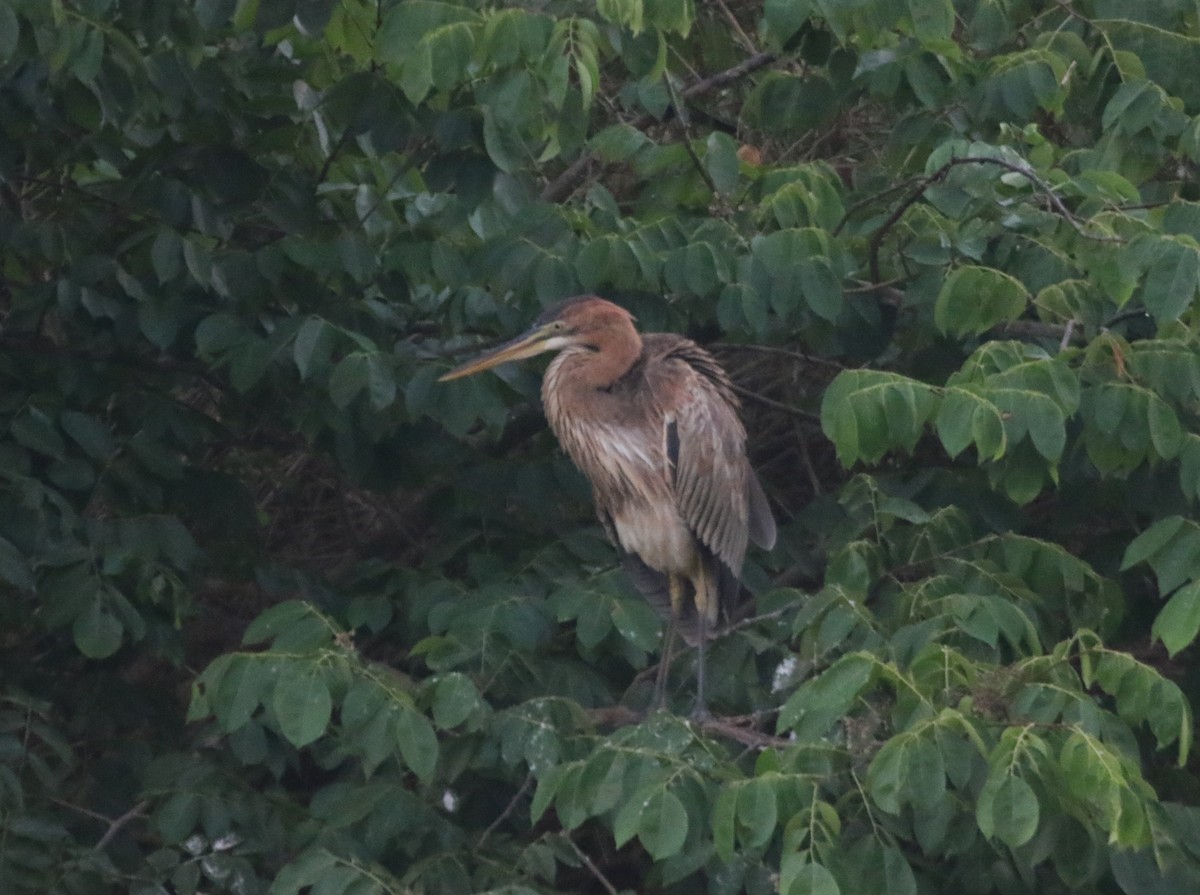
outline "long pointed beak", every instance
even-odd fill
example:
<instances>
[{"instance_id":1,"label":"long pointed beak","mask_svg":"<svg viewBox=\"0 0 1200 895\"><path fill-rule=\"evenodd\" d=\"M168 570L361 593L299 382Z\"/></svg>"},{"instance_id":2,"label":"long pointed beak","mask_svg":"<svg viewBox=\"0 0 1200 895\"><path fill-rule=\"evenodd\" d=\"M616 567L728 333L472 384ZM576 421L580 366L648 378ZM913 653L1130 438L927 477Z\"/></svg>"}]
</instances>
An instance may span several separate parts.
<instances>
[{"instance_id":1,"label":"long pointed beak","mask_svg":"<svg viewBox=\"0 0 1200 895\"><path fill-rule=\"evenodd\" d=\"M472 375L506 362L521 360L560 347L549 342L556 333L548 324L523 334L459 366L439 377L438 381L448 381Z\"/></svg>"}]
</instances>

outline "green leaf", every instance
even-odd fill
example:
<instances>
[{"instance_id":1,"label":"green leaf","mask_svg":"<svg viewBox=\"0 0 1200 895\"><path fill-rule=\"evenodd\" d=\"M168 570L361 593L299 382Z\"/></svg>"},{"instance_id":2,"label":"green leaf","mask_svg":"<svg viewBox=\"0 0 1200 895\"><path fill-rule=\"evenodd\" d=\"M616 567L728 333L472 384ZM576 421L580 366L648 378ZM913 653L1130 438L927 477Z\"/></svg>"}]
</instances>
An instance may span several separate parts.
<instances>
[{"instance_id":1,"label":"green leaf","mask_svg":"<svg viewBox=\"0 0 1200 895\"><path fill-rule=\"evenodd\" d=\"M840 887L830 871L822 864L811 861L806 853L787 855L784 859L781 868L779 890L782 895L840 895Z\"/></svg>"},{"instance_id":2,"label":"green leaf","mask_svg":"<svg viewBox=\"0 0 1200 895\"><path fill-rule=\"evenodd\" d=\"M1065 417L1059 406L1044 395L1029 394L1025 403L1025 418L1024 422L1033 445L1041 456L1052 463L1057 462L1061 456L1066 440Z\"/></svg>"},{"instance_id":3,"label":"green leaf","mask_svg":"<svg viewBox=\"0 0 1200 895\"><path fill-rule=\"evenodd\" d=\"M602 815L612 810L620 801L625 791L629 763L624 754L613 750L599 750L587 761L579 783L590 798L590 803L585 806L587 816Z\"/></svg>"},{"instance_id":4,"label":"green leaf","mask_svg":"<svg viewBox=\"0 0 1200 895\"><path fill-rule=\"evenodd\" d=\"M338 408L346 408L368 384L371 374L369 355L362 351L356 351L347 355L334 368L329 381L329 394L331 402Z\"/></svg>"},{"instance_id":5,"label":"green leaf","mask_svg":"<svg viewBox=\"0 0 1200 895\"><path fill-rule=\"evenodd\" d=\"M905 769L905 785L911 802L918 810L931 810L942 800L946 791L946 771L942 754L936 743L925 737L915 736L907 750Z\"/></svg>"},{"instance_id":6,"label":"green leaf","mask_svg":"<svg viewBox=\"0 0 1200 895\"><path fill-rule=\"evenodd\" d=\"M91 457L98 460L108 460L117 448L109 428L94 416L74 411L64 411L60 416L60 424L64 433L73 440Z\"/></svg>"},{"instance_id":7,"label":"green leaf","mask_svg":"<svg viewBox=\"0 0 1200 895\"><path fill-rule=\"evenodd\" d=\"M333 329L325 320L318 317L310 317L301 326L297 332L293 345L293 358L302 381L308 379L314 368L327 362L332 351L333 343Z\"/></svg>"},{"instance_id":8,"label":"green leaf","mask_svg":"<svg viewBox=\"0 0 1200 895\"><path fill-rule=\"evenodd\" d=\"M908 10L913 23L913 29L916 37L924 43L930 42L935 43L951 39L955 21L955 13L951 0L907 0Z\"/></svg>"},{"instance_id":9,"label":"green leaf","mask_svg":"<svg viewBox=\"0 0 1200 895\"><path fill-rule=\"evenodd\" d=\"M18 46L20 31L19 23L13 10L5 3L0 3L0 63L7 62L14 54Z\"/></svg>"},{"instance_id":10,"label":"green leaf","mask_svg":"<svg viewBox=\"0 0 1200 895\"><path fill-rule=\"evenodd\" d=\"M732 862L735 852L735 842L737 807L741 789L745 784L740 782L736 784L728 784L722 787L714 804L712 825L714 845L717 854L724 863Z\"/></svg>"},{"instance_id":11,"label":"green leaf","mask_svg":"<svg viewBox=\"0 0 1200 895\"><path fill-rule=\"evenodd\" d=\"M1040 804L1032 788L1020 776L1005 774L991 779L980 794L976 812L980 830L989 838L998 838L1013 849L1023 845L1033 837L1037 830L1040 817Z\"/></svg>"},{"instance_id":12,"label":"green leaf","mask_svg":"<svg viewBox=\"0 0 1200 895\"><path fill-rule=\"evenodd\" d=\"M249 722L269 683L269 672L267 663L241 655L235 655L221 676L214 693L210 693L210 704L222 730L227 733L233 732Z\"/></svg>"},{"instance_id":13,"label":"green leaf","mask_svg":"<svg viewBox=\"0 0 1200 895\"><path fill-rule=\"evenodd\" d=\"M772 45L780 49L808 20L814 9L813 0L766 0L763 9L763 20L769 30Z\"/></svg>"},{"instance_id":14,"label":"green leaf","mask_svg":"<svg viewBox=\"0 0 1200 895\"><path fill-rule=\"evenodd\" d=\"M202 355L213 356L234 346L245 342L253 337L248 328L236 317L223 311L204 318L196 328L195 337L197 352Z\"/></svg>"},{"instance_id":15,"label":"green leaf","mask_svg":"<svg viewBox=\"0 0 1200 895\"><path fill-rule=\"evenodd\" d=\"M550 768L539 778L538 785L530 806L530 819L532 823L537 823L554 800L569 765L558 765Z\"/></svg>"},{"instance_id":16,"label":"green leaf","mask_svg":"<svg viewBox=\"0 0 1200 895\"><path fill-rule=\"evenodd\" d=\"M678 853L686 841L689 823L687 814L681 801L669 789L661 788L648 797L641 806L637 831L638 838L654 860L661 861Z\"/></svg>"},{"instance_id":17,"label":"green leaf","mask_svg":"<svg viewBox=\"0 0 1200 895\"><path fill-rule=\"evenodd\" d=\"M597 0L596 9L599 15L604 19L614 24L628 27L635 35L642 30L644 11L643 0Z\"/></svg>"},{"instance_id":18,"label":"green leaf","mask_svg":"<svg viewBox=\"0 0 1200 895\"><path fill-rule=\"evenodd\" d=\"M907 784L906 774L909 737L892 737L880 750L871 761L868 776L868 787L872 798L880 809L890 814L899 814Z\"/></svg>"},{"instance_id":19,"label":"green leaf","mask_svg":"<svg viewBox=\"0 0 1200 895\"><path fill-rule=\"evenodd\" d=\"M1154 620L1150 635L1162 642L1172 657L1193 642L1200 633L1200 581L1193 581L1174 593Z\"/></svg>"},{"instance_id":20,"label":"green leaf","mask_svg":"<svg viewBox=\"0 0 1200 895\"><path fill-rule=\"evenodd\" d=\"M484 108L483 140L488 155L499 170L511 174L519 172L525 163L528 153L513 124L500 118L489 108Z\"/></svg>"},{"instance_id":21,"label":"green leaf","mask_svg":"<svg viewBox=\"0 0 1200 895\"><path fill-rule=\"evenodd\" d=\"M601 130L589 140L589 149L606 162L625 162L633 160L640 151L654 143L643 132L627 124L613 124Z\"/></svg>"},{"instance_id":22,"label":"green leaf","mask_svg":"<svg viewBox=\"0 0 1200 895\"><path fill-rule=\"evenodd\" d=\"M420 779L426 782L432 779L436 767L439 750L437 736L433 727L425 716L410 708L404 708L395 716L394 729L397 743L404 761Z\"/></svg>"},{"instance_id":23,"label":"green leaf","mask_svg":"<svg viewBox=\"0 0 1200 895\"><path fill-rule=\"evenodd\" d=\"M367 356L367 391L372 408L376 410L382 410L394 403L398 390L398 386L393 369L390 357L379 352L373 352Z\"/></svg>"},{"instance_id":24,"label":"green leaf","mask_svg":"<svg viewBox=\"0 0 1200 895\"><path fill-rule=\"evenodd\" d=\"M1122 568L1128 568L1141 561L1148 561L1157 576L1160 594L1168 594L1184 583L1196 579L1198 574L1195 559L1200 553L1200 525L1177 517L1168 517L1153 526L1133 541L1126 550Z\"/></svg>"},{"instance_id":25,"label":"green leaf","mask_svg":"<svg viewBox=\"0 0 1200 895\"><path fill-rule=\"evenodd\" d=\"M194 239L188 239L183 242L183 258L188 271L197 285L207 287L212 284L213 276L213 269L212 256L209 249Z\"/></svg>"},{"instance_id":26,"label":"green leaf","mask_svg":"<svg viewBox=\"0 0 1200 895\"><path fill-rule=\"evenodd\" d=\"M72 627L73 640L82 654L91 659L104 659L114 654L121 646L124 627L98 594L74 620Z\"/></svg>"},{"instance_id":27,"label":"green leaf","mask_svg":"<svg viewBox=\"0 0 1200 895\"><path fill-rule=\"evenodd\" d=\"M797 266L799 284L805 303L819 318L835 323L843 309L843 299L842 284L832 268L828 259L819 257L802 259Z\"/></svg>"},{"instance_id":28,"label":"green leaf","mask_svg":"<svg viewBox=\"0 0 1200 895\"><path fill-rule=\"evenodd\" d=\"M332 699L325 677L324 669L313 660L298 659L286 662L277 677L272 698L272 709L281 732L288 741L298 748L309 744L325 733L332 715Z\"/></svg>"},{"instance_id":29,"label":"green leaf","mask_svg":"<svg viewBox=\"0 0 1200 895\"><path fill-rule=\"evenodd\" d=\"M156 276L161 285L177 278L182 269L183 265L183 241L175 230L163 229L156 234L151 247L151 261Z\"/></svg>"},{"instance_id":30,"label":"green leaf","mask_svg":"<svg viewBox=\"0 0 1200 895\"><path fill-rule=\"evenodd\" d=\"M705 144L704 166L717 192L723 194L733 193L739 181L739 160L737 156L737 145L731 136L719 131L713 131L708 137Z\"/></svg>"},{"instance_id":31,"label":"green leaf","mask_svg":"<svg viewBox=\"0 0 1200 895\"><path fill-rule=\"evenodd\" d=\"M1147 309L1161 323L1177 320L1192 304L1200 284L1200 250L1192 239L1182 238L1163 238L1163 251L1150 268L1143 287L1143 301Z\"/></svg>"},{"instance_id":32,"label":"green leaf","mask_svg":"<svg viewBox=\"0 0 1200 895\"><path fill-rule=\"evenodd\" d=\"M830 726L838 719L846 715L872 678L875 664L867 655L853 654L841 658L815 679L806 683L789 698L780 712L777 724L777 732L794 731L796 738L801 742L818 740L826 734Z\"/></svg>"},{"instance_id":33,"label":"green leaf","mask_svg":"<svg viewBox=\"0 0 1200 895\"><path fill-rule=\"evenodd\" d=\"M180 843L191 834L199 821L201 803L197 793L183 791L173 793L154 811L154 825L167 843Z\"/></svg>"},{"instance_id":34,"label":"green leaf","mask_svg":"<svg viewBox=\"0 0 1200 895\"><path fill-rule=\"evenodd\" d=\"M1004 454L1008 444L1001 411L985 397L964 389L950 387L945 390L935 421L935 427L946 451L952 458L957 456L970 444L975 443L981 463L985 460L999 460Z\"/></svg>"},{"instance_id":35,"label":"green leaf","mask_svg":"<svg viewBox=\"0 0 1200 895\"><path fill-rule=\"evenodd\" d=\"M961 266L950 273L937 297L934 313L935 324L942 332L959 337L981 334L1001 322L1014 320L1024 312L1027 300L1026 290L1019 281L1010 275L994 269L974 266Z\"/></svg>"},{"instance_id":36,"label":"green leaf","mask_svg":"<svg viewBox=\"0 0 1200 895\"><path fill-rule=\"evenodd\" d=\"M0 578L17 588L29 590L36 586L33 572L26 557L6 538L0 537Z\"/></svg>"},{"instance_id":37,"label":"green leaf","mask_svg":"<svg viewBox=\"0 0 1200 895\"><path fill-rule=\"evenodd\" d=\"M1159 457L1163 459L1171 459L1177 455L1182 445L1183 433L1179 420L1174 411L1159 396L1151 394L1147 404L1147 415L1150 439Z\"/></svg>"},{"instance_id":38,"label":"green leaf","mask_svg":"<svg viewBox=\"0 0 1200 895\"><path fill-rule=\"evenodd\" d=\"M888 372L872 370L848 370L840 373L825 391L821 406L821 422L823 431L835 444L840 462L847 466L859 461L875 462L892 449L912 451L924 430L924 426L938 406L936 393L924 383Z\"/></svg>"},{"instance_id":39,"label":"green leaf","mask_svg":"<svg viewBox=\"0 0 1200 895\"><path fill-rule=\"evenodd\" d=\"M14 418L10 424L10 433L19 444L36 452L61 459L65 450L65 445L61 435L47 415L34 407L25 413Z\"/></svg>"},{"instance_id":40,"label":"green leaf","mask_svg":"<svg viewBox=\"0 0 1200 895\"><path fill-rule=\"evenodd\" d=\"M736 808L738 837L745 848L755 849L765 846L774 833L778 818L778 807L775 791L770 781L762 778L758 778L748 781L737 789L737 804Z\"/></svg>"},{"instance_id":41,"label":"green leaf","mask_svg":"<svg viewBox=\"0 0 1200 895\"><path fill-rule=\"evenodd\" d=\"M1156 554L1183 530L1188 521L1181 516L1170 516L1159 520L1135 538L1127 547L1120 568L1122 572L1133 566L1148 559Z\"/></svg>"},{"instance_id":42,"label":"green leaf","mask_svg":"<svg viewBox=\"0 0 1200 895\"><path fill-rule=\"evenodd\" d=\"M435 687L432 712L434 723L442 729L449 729L464 723L478 711L481 705L481 699L473 682L463 674L455 672L440 677Z\"/></svg>"}]
</instances>

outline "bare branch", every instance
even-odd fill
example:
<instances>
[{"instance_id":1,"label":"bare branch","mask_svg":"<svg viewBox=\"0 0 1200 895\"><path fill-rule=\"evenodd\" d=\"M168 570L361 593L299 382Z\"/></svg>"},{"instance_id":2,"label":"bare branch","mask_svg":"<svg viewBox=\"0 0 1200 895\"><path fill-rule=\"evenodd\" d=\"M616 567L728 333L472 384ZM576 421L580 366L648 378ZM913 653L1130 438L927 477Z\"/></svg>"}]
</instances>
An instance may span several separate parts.
<instances>
[{"instance_id":1,"label":"bare branch","mask_svg":"<svg viewBox=\"0 0 1200 895\"><path fill-rule=\"evenodd\" d=\"M107 830L94 847L94 851L102 851L120 831L126 825L136 819L144 818L149 802L143 800L136 804L126 812L110 822Z\"/></svg>"},{"instance_id":2,"label":"bare branch","mask_svg":"<svg viewBox=\"0 0 1200 895\"><path fill-rule=\"evenodd\" d=\"M819 415L772 399L740 386L734 384L733 389L737 394L746 399L778 411L786 413L803 421L815 424L821 423Z\"/></svg>"},{"instance_id":3,"label":"bare branch","mask_svg":"<svg viewBox=\"0 0 1200 895\"><path fill-rule=\"evenodd\" d=\"M135 819L144 818L149 802L144 800L137 803L123 814L116 818L112 818L88 808L57 798L51 798L53 803L69 809L106 825L106 830L93 848L94 851L102 851L122 829Z\"/></svg>"}]
</instances>

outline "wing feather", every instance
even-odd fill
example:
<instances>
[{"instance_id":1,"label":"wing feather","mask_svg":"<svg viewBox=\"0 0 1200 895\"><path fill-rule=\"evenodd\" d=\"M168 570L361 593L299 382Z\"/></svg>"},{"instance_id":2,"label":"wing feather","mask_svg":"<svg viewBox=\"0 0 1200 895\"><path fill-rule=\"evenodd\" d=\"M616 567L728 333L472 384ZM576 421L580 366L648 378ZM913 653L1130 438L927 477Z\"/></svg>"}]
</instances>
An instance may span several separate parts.
<instances>
[{"instance_id":1,"label":"wing feather","mask_svg":"<svg viewBox=\"0 0 1200 895\"><path fill-rule=\"evenodd\" d=\"M650 383L662 407L667 432L665 438L671 454L674 492L680 515L702 546L719 562L720 602L726 607L736 600L737 583L751 530L751 504L755 510L755 535L765 525L758 511L765 508L765 497L760 505L754 490L762 494L745 454L746 433L739 417L739 404L728 377L712 356L695 344L681 337L659 337L661 363L649 366L657 380Z\"/></svg>"}]
</instances>

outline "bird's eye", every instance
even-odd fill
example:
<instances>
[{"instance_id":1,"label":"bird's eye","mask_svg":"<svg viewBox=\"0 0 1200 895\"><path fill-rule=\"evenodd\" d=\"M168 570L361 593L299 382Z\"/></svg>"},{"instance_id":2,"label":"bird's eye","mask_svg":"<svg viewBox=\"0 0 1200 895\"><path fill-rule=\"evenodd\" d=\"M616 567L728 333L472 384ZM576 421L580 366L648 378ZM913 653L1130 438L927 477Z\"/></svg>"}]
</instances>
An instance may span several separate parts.
<instances>
[{"instance_id":1,"label":"bird's eye","mask_svg":"<svg viewBox=\"0 0 1200 895\"><path fill-rule=\"evenodd\" d=\"M556 332L561 332L566 330L567 327L564 321L559 320L555 320L551 325L552 330Z\"/></svg>"}]
</instances>

